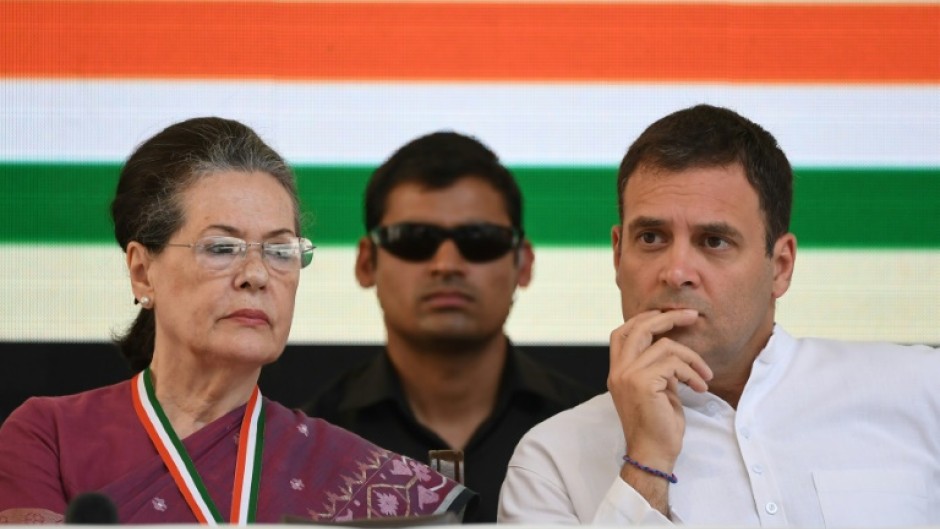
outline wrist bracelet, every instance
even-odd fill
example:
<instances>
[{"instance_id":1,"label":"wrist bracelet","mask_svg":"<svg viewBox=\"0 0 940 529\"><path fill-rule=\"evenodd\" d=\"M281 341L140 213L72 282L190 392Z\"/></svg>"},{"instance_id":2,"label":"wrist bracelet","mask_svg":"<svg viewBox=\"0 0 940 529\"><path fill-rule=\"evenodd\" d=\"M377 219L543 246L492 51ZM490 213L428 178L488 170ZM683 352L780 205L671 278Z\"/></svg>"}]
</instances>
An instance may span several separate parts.
<instances>
[{"instance_id":1,"label":"wrist bracelet","mask_svg":"<svg viewBox=\"0 0 940 529\"><path fill-rule=\"evenodd\" d=\"M643 471L664 479L671 483L675 484L678 480L674 473L670 474L644 465L626 455L623 456L623 461Z\"/></svg>"}]
</instances>

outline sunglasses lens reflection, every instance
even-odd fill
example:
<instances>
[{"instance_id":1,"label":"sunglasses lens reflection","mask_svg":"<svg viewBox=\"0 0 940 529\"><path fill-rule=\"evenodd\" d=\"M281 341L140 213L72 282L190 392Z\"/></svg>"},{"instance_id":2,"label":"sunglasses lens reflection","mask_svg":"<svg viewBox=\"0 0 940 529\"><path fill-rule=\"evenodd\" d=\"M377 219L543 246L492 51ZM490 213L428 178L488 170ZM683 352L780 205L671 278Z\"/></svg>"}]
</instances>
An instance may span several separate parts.
<instances>
[{"instance_id":1,"label":"sunglasses lens reflection","mask_svg":"<svg viewBox=\"0 0 940 529\"><path fill-rule=\"evenodd\" d=\"M469 224L450 229L428 224L404 223L379 228L374 231L373 239L380 246L399 258L411 261L423 261L431 258L446 239L453 240L462 256L470 262L485 262L497 259L509 252L517 245L520 238L512 228L491 224Z\"/></svg>"}]
</instances>

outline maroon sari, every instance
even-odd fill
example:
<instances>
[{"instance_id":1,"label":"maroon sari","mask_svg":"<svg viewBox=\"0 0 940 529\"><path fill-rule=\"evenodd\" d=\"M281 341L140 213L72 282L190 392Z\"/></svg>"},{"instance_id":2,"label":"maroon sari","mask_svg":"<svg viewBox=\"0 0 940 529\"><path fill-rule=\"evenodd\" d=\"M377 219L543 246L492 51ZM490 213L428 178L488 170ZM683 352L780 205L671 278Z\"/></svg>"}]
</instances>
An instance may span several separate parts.
<instances>
[{"instance_id":1,"label":"maroon sari","mask_svg":"<svg viewBox=\"0 0 940 529\"><path fill-rule=\"evenodd\" d=\"M132 408L129 381L68 397L32 398L8 417L0 430L0 523L60 522L70 500L81 493L96 491L105 494L116 504L120 523L193 523L197 522ZM381 449L349 432L266 399L263 460L256 522L275 523L288 516L327 521L438 514L447 511L460 513L474 494L417 462ZM230 512L238 439L244 408L240 406L182 441L221 513Z\"/></svg>"}]
</instances>

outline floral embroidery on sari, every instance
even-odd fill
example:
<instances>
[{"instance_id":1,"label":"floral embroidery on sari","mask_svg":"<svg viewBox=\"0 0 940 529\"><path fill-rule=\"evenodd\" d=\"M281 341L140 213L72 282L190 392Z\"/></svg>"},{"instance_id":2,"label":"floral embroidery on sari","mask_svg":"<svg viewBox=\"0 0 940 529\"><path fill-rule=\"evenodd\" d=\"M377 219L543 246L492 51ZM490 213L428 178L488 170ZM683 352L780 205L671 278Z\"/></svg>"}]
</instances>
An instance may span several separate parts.
<instances>
[{"instance_id":1,"label":"floral embroidery on sari","mask_svg":"<svg viewBox=\"0 0 940 529\"><path fill-rule=\"evenodd\" d=\"M433 473L429 467L412 459L385 451L373 451L367 460L358 464L359 470L354 476L343 476L344 483L338 492L326 492L327 501L322 512L308 511L312 519L344 521L360 518L395 517L410 516L422 511L425 505L437 503L441 498L437 490L451 484L442 477ZM435 475L441 482L431 486ZM417 503L417 509L413 509L413 503Z\"/></svg>"}]
</instances>

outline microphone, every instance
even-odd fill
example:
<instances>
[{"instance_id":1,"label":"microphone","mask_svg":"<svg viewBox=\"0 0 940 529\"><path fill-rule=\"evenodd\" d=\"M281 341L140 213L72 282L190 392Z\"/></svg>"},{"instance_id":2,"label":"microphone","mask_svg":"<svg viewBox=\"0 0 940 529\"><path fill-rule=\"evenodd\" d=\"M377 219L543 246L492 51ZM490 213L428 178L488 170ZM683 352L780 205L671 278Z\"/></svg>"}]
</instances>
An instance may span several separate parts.
<instances>
[{"instance_id":1,"label":"microphone","mask_svg":"<svg viewBox=\"0 0 940 529\"><path fill-rule=\"evenodd\" d=\"M65 513L65 524L118 524L118 516L116 507L112 501L105 495L97 492L91 492L78 495L70 502Z\"/></svg>"}]
</instances>

